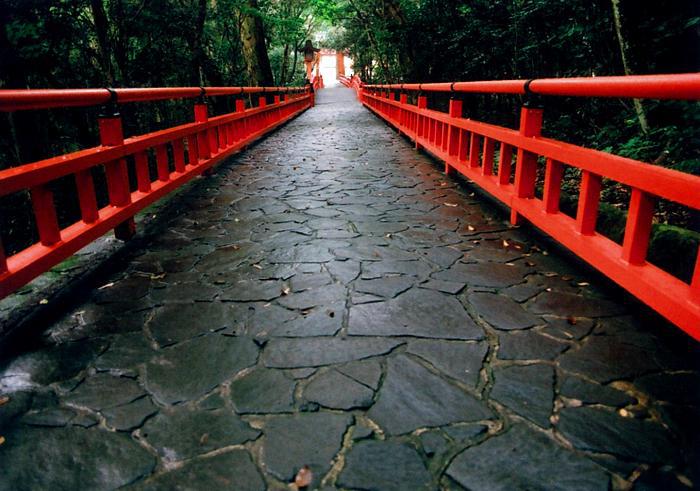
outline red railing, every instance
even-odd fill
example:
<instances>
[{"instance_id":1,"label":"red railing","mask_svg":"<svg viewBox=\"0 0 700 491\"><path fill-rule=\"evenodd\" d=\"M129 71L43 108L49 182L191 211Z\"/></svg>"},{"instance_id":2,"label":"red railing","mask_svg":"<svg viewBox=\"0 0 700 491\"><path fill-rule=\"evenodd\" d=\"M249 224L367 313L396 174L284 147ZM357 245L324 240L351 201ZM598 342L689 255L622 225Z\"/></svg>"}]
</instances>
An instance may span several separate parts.
<instances>
[{"instance_id":1,"label":"red railing","mask_svg":"<svg viewBox=\"0 0 700 491\"><path fill-rule=\"evenodd\" d=\"M316 91L325 87L322 75L314 75L311 80L311 84L313 87L314 91Z\"/></svg>"},{"instance_id":2,"label":"red railing","mask_svg":"<svg viewBox=\"0 0 700 491\"><path fill-rule=\"evenodd\" d=\"M348 77L344 75L339 75L338 80L346 87L351 88L357 92L359 98L360 94L360 90L363 85L359 76L355 75Z\"/></svg>"},{"instance_id":3,"label":"red railing","mask_svg":"<svg viewBox=\"0 0 700 491\"><path fill-rule=\"evenodd\" d=\"M28 190L40 241L6 258L0 242L0 298L4 297L112 229L118 238L129 239L135 231L134 214L313 105L313 95L308 88L262 87L196 87L192 88L38 90L0 90L0 111L11 111L82 106L106 105L107 115L99 117L100 146L0 171L0 197ZM118 104L184 98L198 98L194 105L194 121L167 129L124 139ZM60 228L50 183L65 176L74 176L81 219L65 228ZM246 108L244 98L235 100L235 112L209 118L205 96L241 96L246 94L260 94L257 107ZM107 206L98 209L94 178L91 169L98 166L104 166L109 202ZM149 154L154 154L158 177L152 181L149 168ZM136 177L136 188L130 187L128 166L133 166ZM267 95L273 95L273 104L267 105Z\"/></svg>"},{"instance_id":4,"label":"red railing","mask_svg":"<svg viewBox=\"0 0 700 491\"><path fill-rule=\"evenodd\" d=\"M537 107L522 106L519 131L462 118L462 102L453 98L446 113L427 108L427 97L420 92L508 94L559 96L673 99L700 100L700 74L672 75L555 79L419 84L357 85L362 103L414 141L418 149L422 148L444 161L446 172L457 171L511 208L511 219L514 224L523 217L554 238L696 339L700 339L700 252L697 256L691 282L687 283L648 262L647 254L656 198L669 200L695 210L700 209L700 177L543 137L541 133L543 110ZM630 188L631 192L623 243L620 245L595 231L599 202L604 177ZM563 173L566 166L581 170L581 180L576 217L572 218L559 211ZM536 182L540 157L544 160L544 186L542 198L536 198ZM408 103L407 92L419 92L415 104ZM402 92L398 101L396 92Z\"/></svg>"}]
</instances>

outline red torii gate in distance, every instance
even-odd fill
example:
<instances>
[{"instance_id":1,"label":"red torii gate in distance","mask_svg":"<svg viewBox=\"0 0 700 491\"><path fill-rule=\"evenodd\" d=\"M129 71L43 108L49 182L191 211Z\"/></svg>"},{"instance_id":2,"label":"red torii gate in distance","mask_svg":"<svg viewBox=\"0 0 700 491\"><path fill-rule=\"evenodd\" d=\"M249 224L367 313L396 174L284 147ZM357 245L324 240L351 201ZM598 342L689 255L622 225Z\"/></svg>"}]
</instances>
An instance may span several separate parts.
<instances>
[{"instance_id":1,"label":"red torii gate in distance","mask_svg":"<svg viewBox=\"0 0 700 491\"><path fill-rule=\"evenodd\" d=\"M324 58L333 57L335 58L335 78L336 80L340 78L340 76L346 76L346 60L347 52L323 48L319 54L319 59L316 65L316 76L319 76L321 73L321 66L323 63Z\"/></svg>"}]
</instances>

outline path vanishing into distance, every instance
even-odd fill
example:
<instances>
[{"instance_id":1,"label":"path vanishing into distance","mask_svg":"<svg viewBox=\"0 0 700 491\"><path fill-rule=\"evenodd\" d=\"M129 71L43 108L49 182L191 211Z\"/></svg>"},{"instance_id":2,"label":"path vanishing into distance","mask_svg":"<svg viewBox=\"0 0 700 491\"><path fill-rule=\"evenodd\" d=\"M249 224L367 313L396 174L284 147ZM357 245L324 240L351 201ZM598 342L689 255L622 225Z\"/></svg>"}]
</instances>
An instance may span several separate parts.
<instances>
[{"instance_id":1,"label":"path vanishing into distance","mask_svg":"<svg viewBox=\"0 0 700 491\"><path fill-rule=\"evenodd\" d=\"M315 477L311 489L427 490L432 489L680 489L700 484L700 353L695 342L528 227L512 228L503 212L463 182L446 177L439 166L361 106L350 89L332 87L318 92L317 106L181 191L136 241L121 265L89 288L23 350L0 362L0 490L71 489L286 489L300 468L307 464Z\"/></svg>"}]
</instances>

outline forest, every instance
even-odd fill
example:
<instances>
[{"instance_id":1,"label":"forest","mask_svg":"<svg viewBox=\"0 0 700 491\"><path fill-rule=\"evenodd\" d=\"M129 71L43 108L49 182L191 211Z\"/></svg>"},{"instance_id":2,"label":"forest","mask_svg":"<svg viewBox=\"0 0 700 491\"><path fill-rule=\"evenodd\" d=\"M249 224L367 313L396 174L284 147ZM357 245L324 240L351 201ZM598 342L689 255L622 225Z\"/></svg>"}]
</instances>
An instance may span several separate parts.
<instances>
[{"instance_id":1,"label":"forest","mask_svg":"<svg viewBox=\"0 0 700 491\"><path fill-rule=\"evenodd\" d=\"M352 58L354 71L366 82L427 82L693 72L700 70L700 1L684 0L4 0L0 15L0 88L50 88L273 85L282 86L304 84L304 72L300 48L308 38L318 47L344 51ZM697 103L647 101L558 99L545 101L545 134L575 143L700 175L700 109ZM3 113L0 117L0 170L96 144L95 112L83 109ZM670 246L689 250L697 248L700 221L697 214L669 203L659 203L653 252ZM151 131L190 117L190 107L180 101L124 108L127 135ZM466 116L509 126L517 125L518 100L509 96L466 96ZM29 213L13 200L0 202L0 230L8 253L34 240ZM618 241L624 222L625 189L606 186L601 221L609 221L608 234ZM230 109L230 100L213 101L214 113ZM431 97L430 106L444 109L447 98ZM687 263L666 266L682 277ZM566 181L576 187L576 175Z\"/></svg>"}]
</instances>

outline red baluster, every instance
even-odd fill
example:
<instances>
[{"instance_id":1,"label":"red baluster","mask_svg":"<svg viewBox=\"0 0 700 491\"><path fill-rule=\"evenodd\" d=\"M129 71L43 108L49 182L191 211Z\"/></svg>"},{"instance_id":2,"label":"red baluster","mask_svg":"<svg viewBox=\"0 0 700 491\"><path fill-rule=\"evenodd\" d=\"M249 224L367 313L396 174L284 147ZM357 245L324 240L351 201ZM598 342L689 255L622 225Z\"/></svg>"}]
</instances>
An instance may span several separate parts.
<instances>
[{"instance_id":1,"label":"red baluster","mask_svg":"<svg viewBox=\"0 0 700 491\"><path fill-rule=\"evenodd\" d=\"M447 149L448 157L458 156L459 150L460 128L449 124L447 139ZM463 113L463 104L461 100L454 99L450 99L449 106L449 116L452 118L461 118ZM451 169L447 161L445 164L445 173L449 175Z\"/></svg>"},{"instance_id":2,"label":"red baluster","mask_svg":"<svg viewBox=\"0 0 700 491\"><path fill-rule=\"evenodd\" d=\"M134 155L136 173L138 189L141 192L146 193L151 191L151 183L149 166L148 161L148 156L145 150Z\"/></svg>"},{"instance_id":3,"label":"red baluster","mask_svg":"<svg viewBox=\"0 0 700 491\"><path fill-rule=\"evenodd\" d=\"M516 161L515 190L515 196L519 198L534 198L535 188L537 168L537 156L518 147ZM525 106L521 109L520 127L519 130L521 137L535 137L540 136L543 116L543 110L538 108L532 108ZM511 223L516 224L520 221L516 210L511 210Z\"/></svg>"},{"instance_id":4,"label":"red baluster","mask_svg":"<svg viewBox=\"0 0 700 491\"><path fill-rule=\"evenodd\" d=\"M561 184L563 176L564 167L560 162L547 158L546 163L543 198L544 208L546 213L558 213L560 208L560 202Z\"/></svg>"},{"instance_id":5,"label":"red baluster","mask_svg":"<svg viewBox=\"0 0 700 491\"><path fill-rule=\"evenodd\" d=\"M602 177L583 170L576 218L577 224L577 230L584 235L591 235L595 233L598 208L602 186Z\"/></svg>"},{"instance_id":6,"label":"red baluster","mask_svg":"<svg viewBox=\"0 0 700 491\"><path fill-rule=\"evenodd\" d=\"M131 193L129 187L128 173L126 163L124 159L119 159L105 164L105 169L110 205L117 207L122 207L131 203ZM118 146L123 145L124 141L121 117L117 113L98 119L101 146ZM128 219L114 229L115 237L121 240L129 240L135 233L135 223L133 217Z\"/></svg>"},{"instance_id":7,"label":"red baluster","mask_svg":"<svg viewBox=\"0 0 700 491\"><path fill-rule=\"evenodd\" d=\"M162 144L155 147L157 169L158 177L159 181L164 182L169 181L170 177L170 173L168 165L168 158L166 144Z\"/></svg>"},{"instance_id":8,"label":"red baluster","mask_svg":"<svg viewBox=\"0 0 700 491\"><path fill-rule=\"evenodd\" d=\"M209 141L206 130L198 132L197 137L197 144L196 162L203 160L208 160L211 156ZM208 106L204 103L196 103L194 107L195 123L204 123L208 121Z\"/></svg>"},{"instance_id":9,"label":"red baluster","mask_svg":"<svg viewBox=\"0 0 700 491\"><path fill-rule=\"evenodd\" d=\"M510 184L510 181L512 169L512 146L505 143L501 143L500 148L498 172L498 177L499 185L506 185Z\"/></svg>"},{"instance_id":10,"label":"red baluster","mask_svg":"<svg viewBox=\"0 0 700 491\"><path fill-rule=\"evenodd\" d=\"M415 149L420 150L423 146L419 144L419 140L425 137L427 133L426 128L426 118L418 113L417 120L417 127L415 145ZM417 101L417 106L418 110L427 108L427 96L418 96Z\"/></svg>"},{"instance_id":11,"label":"red baluster","mask_svg":"<svg viewBox=\"0 0 700 491\"><path fill-rule=\"evenodd\" d=\"M93 177L90 169L84 169L75 173L75 180L81 212L82 221L88 224L97 221L99 215L98 211Z\"/></svg>"},{"instance_id":12,"label":"red baluster","mask_svg":"<svg viewBox=\"0 0 700 491\"><path fill-rule=\"evenodd\" d=\"M479 166L479 155L481 143L481 137L472 131L471 136L469 150L469 164L468 164L470 168L475 168Z\"/></svg>"},{"instance_id":13,"label":"red baluster","mask_svg":"<svg viewBox=\"0 0 700 491\"><path fill-rule=\"evenodd\" d=\"M495 143L493 139L484 136L484 141L482 163L482 175L493 175L493 165L494 157Z\"/></svg>"},{"instance_id":14,"label":"red baluster","mask_svg":"<svg viewBox=\"0 0 700 491\"><path fill-rule=\"evenodd\" d=\"M622 249L622 255L623 259L631 264L643 264L646 259L652 225L654 209L654 199L648 194L638 189L634 188L632 190L625 231L624 239Z\"/></svg>"},{"instance_id":15,"label":"red baluster","mask_svg":"<svg viewBox=\"0 0 700 491\"><path fill-rule=\"evenodd\" d=\"M30 190L31 200L34 212L38 234L41 244L45 246L50 246L60 241L61 237L52 192L47 184L43 184L35 187Z\"/></svg>"},{"instance_id":16,"label":"red baluster","mask_svg":"<svg viewBox=\"0 0 700 491\"><path fill-rule=\"evenodd\" d=\"M182 139L178 138L172 142L173 155L175 171L180 173L185 172L184 147Z\"/></svg>"},{"instance_id":17,"label":"red baluster","mask_svg":"<svg viewBox=\"0 0 700 491\"><path fill-rule=\"evenodd\" d=\"M235 137L237 141L244 139L247 135L247 130L246 117L238 120L238 135ZM236 112L241 113L245 112L245 99L237 99L235 104Z\"/></svg>"}]
</instances>

